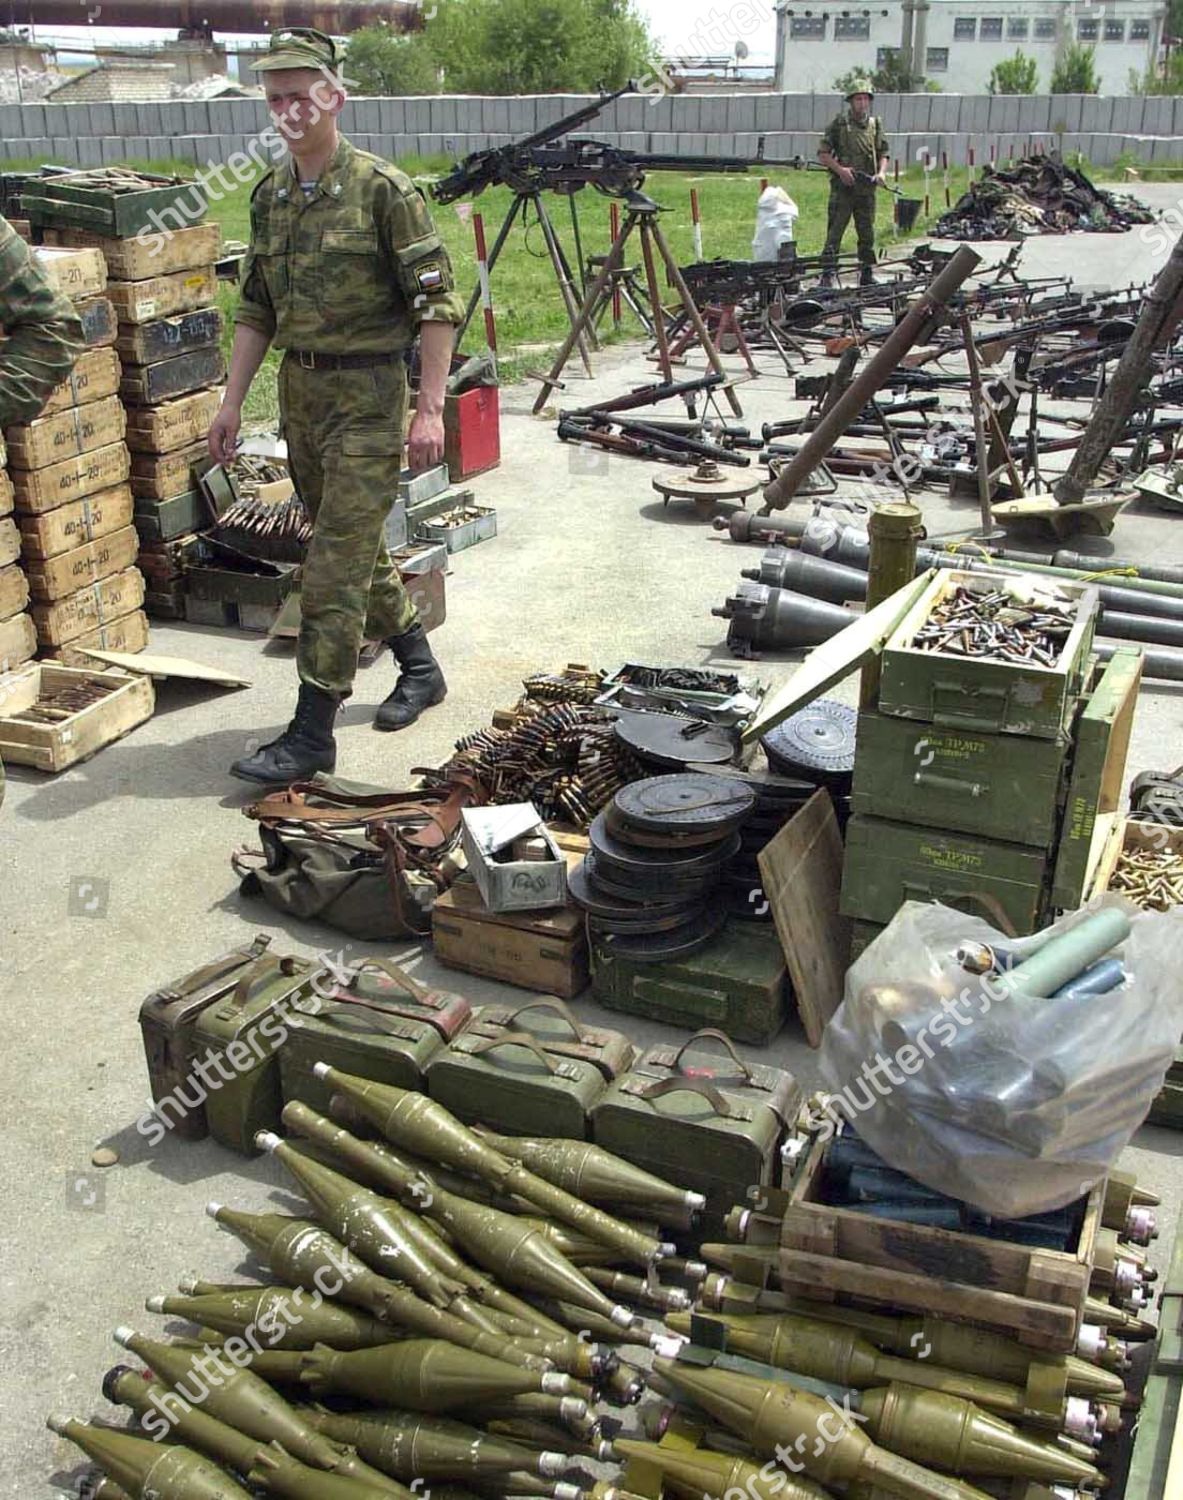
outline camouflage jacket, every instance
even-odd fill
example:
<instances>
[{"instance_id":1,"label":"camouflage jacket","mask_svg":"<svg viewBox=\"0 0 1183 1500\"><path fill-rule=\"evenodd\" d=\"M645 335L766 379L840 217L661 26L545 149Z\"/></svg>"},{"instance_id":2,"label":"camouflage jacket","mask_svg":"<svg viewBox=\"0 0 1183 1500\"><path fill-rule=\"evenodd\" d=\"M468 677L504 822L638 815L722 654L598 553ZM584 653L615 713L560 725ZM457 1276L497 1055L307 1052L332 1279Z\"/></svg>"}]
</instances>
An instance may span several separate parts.
<instances>
[{"instance_id":1,"label":"camouflage jacket","mask_svg":"<svg viewBox=\"0 0 1183 1500\"><path fill-rule=\"evenodd\" d=\"M381 158L357 149L344 137L308 200L287 160L262 177L251 194L251 242L243 263L235 322L266 332L279 347L328 353L387 353L407 348L424 318L458 324L465 308L456 293L450 259L435 230L424 199L405 174Z\"/></svg>"},{"instance_id":2,"label":"camouflage jacket","mask_svg":"<svg viewBox=\"0 0 1183 1500\"><path fill-rule=\"evenodd\" d=\"M856 123L850 111L846 110L831 122L822 137L821 144L842 164L855 170L876 174L880 161L888 155L888 143L879 118L872 114L863 126Z\"/></svg>"},{"instance_id":3,"label":"camouflage jacket","mask_svg":"<svg viewBox=\"0 0 1183 1500\"><path fill-rule=\"evenodd\" d=\"M0 428L31 420L40 412L51 392L70 372L83 346L82 325L72 304L56 291L24 242L8 222L0 216L0 325L7 336L0 344Z\"/></svg>"}]
</instances>

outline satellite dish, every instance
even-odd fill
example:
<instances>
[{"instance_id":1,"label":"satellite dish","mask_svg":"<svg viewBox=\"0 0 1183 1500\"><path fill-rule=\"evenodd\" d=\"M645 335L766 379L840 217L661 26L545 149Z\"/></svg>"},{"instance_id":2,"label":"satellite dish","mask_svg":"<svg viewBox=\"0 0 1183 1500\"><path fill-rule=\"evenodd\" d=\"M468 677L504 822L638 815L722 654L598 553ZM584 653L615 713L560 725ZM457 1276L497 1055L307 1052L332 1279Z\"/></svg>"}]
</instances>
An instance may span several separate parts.
<instances>
[{"instance_id":1,"label":"satellite dish","mask_svg":"<svg viewBox=\"0 0 1183 1500\"><path fill-rule=\"evenodd\" d=\"M749 56L749 49L746 43L742 39L738 39L735 44L734 53L737 62L741 62Z\"/></svg>"}]
</instances>

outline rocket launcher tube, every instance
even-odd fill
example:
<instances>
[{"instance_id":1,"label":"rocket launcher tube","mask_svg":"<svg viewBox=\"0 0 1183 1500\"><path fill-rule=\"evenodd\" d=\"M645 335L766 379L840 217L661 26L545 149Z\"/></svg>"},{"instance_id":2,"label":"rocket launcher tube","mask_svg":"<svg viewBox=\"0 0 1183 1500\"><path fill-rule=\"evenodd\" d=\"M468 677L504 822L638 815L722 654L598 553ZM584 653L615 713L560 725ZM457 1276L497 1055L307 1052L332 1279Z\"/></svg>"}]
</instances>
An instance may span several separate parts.
<instances>
[{"instance_id":1,"label":"rocket launcher tube","mask_svg":"<svg viewBox=\"0 0 1183 1500\"><path fill-rule=\"evenodd\" d=\"M142 1437L52 1414L45 1425L71 1441L103 1468L106 1474L134 1500L157 1497L161 1500L250 1500L249 1492L207 1458L180 1444L163 1445Z\"/></svg>"},{"instance_id":2,"label":"rocket launcher tube","mask_svg":"<svg viewBox=\"0 0 1183 1500\"><path fill-rule=\"evenodd\" d=\"M705 1196L678 1187L589 1142L555 1138L513 1137L501 1135L479 1126L474 1133L506 1157L520 1160L531 1172L583 1200L612 1207L634 1209L686 1228L705 1206Z\"/></svg>"},{"instance_id":3,"label":"rocket launcher tube","mask_svg":"<svg viewBox=\"0 0 1183 1500\"><path fill-rule=\"evenodd\" d=\"M274 1214L255 1215L210 1204L209 1214L259 1255L280 1277L313 1290L322 1290L321 1280L327 1275L335 1278L338 1296L388 1322L410 1329L421 1335L446 1339L467 1349L534 1370L545 1370L539 1388L561 1393L571 1385L568 1376L544 1369L547 1362L514 1346L510 1340L488 1335L448 1312L435 1308L408 1290L377 1274L329 1233L312 1222Z\"/></svg>"},{"instance_id":4,"label":"rocket launcher tube","mask_svg":"<svg viewBox=\"0 0 1183 1500\"><path fill-rule=\"evenodd\" d=\"M542 1211L616 1249L631 1262L645 1266L666 1253L665 1244L650 1236L644 1235L532 1173L521 1164L494 1150L435 1101L417 1093L353 1077L323 1063L314 1064L314 1074L334 1086L395 1145L490 1182L500 1191L525 1198Z\"/></svg>"},{"instance_id":5,"label":"rocket launcher tube","mask_svg":"<svg viewBox=\"0 0 1183 1500\"><path fill-rule=\"evenodd\" d=\"M441 1187L432 1177L410 1167L386 1147L362 1140L301 1104L292 1102L283 1109L282 1122L321 1145L354 1170L362 1173L387 1191L398 1194L404 1204L450 1234L459 1245L487 1271L528 1291L567 1300L600 1312L620 1324L616 1306L569 1261L514 1215L460 1197ZM519 1299L502 1292L488 1276L479 1277L481 1291L496 1306L545 1326L549 1323ZM550 1322L562 1339L568 1331Z\"/></svg>"}]
</instances>

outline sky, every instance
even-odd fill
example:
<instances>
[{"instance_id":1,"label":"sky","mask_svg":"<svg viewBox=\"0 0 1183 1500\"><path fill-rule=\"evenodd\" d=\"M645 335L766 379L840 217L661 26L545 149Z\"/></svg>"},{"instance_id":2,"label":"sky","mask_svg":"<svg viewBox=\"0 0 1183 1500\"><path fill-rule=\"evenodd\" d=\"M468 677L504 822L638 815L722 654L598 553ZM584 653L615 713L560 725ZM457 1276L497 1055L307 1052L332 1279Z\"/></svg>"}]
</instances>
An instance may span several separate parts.
<instances>
[{"instance_id":1,"label":"sky","mask_svg":"<svg viewBox=\"0 0 1183 1500\"><path fill-rule=\"evenodd\" d=\"M772 63L774 53L775 22L770 0L689 0L635 0L640 11L645 16L665 55L674 57L733 54L736 39L743 39L749 50L748 63ZM97 23L87 27L46 26L37 28L37 37L85 47L88 40L110 43L166 41L176 36L175 30L105 27ZM61 61L88 62L85 56L63 57ZM218 32L218 40L246 40ZM101 11L101 0L95 0L94 9Z\"/></svg>"}]
</instances>

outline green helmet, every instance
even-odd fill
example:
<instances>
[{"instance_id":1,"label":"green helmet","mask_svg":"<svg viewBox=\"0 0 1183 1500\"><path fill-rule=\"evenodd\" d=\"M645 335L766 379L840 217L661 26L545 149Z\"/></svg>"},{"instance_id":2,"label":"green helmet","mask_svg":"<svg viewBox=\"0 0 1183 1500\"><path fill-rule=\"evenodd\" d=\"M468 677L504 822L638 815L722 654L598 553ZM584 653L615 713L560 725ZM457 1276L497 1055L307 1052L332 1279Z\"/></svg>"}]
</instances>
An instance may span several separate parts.
<instances>
[{"instance_id":1,"label":"green helmet","mask_svg":"<svg viewBox=\"0 0 1183 1500\"><path fill-rule=\"evenodd\" d=\"M874 87L871 79L865 75L859 75L853 81L845 96L847 103L857 95L864 94L874 98Z\"/></svg>"}]
</instances>

